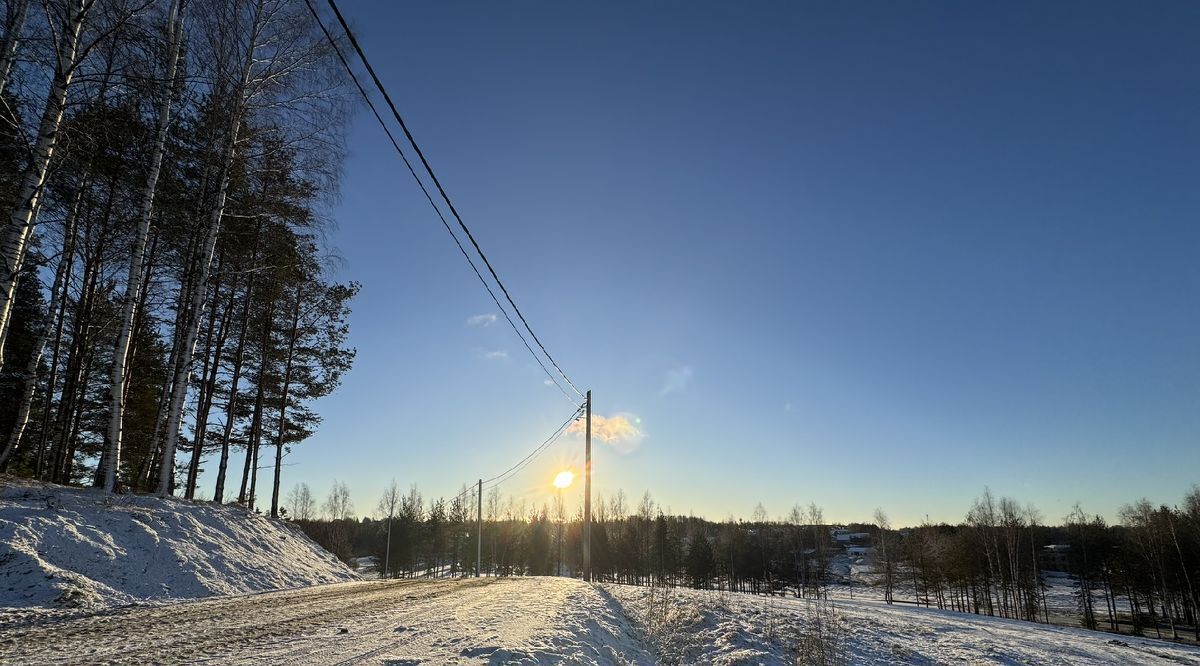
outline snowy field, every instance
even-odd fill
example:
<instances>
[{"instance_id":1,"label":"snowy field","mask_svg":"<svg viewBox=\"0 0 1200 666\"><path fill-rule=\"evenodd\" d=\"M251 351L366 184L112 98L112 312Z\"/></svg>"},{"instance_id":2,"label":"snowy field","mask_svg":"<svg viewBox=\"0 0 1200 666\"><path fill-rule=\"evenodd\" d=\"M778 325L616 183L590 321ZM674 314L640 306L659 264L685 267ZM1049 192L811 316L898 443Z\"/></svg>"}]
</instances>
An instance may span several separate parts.
<instances>
[{"instance_id":1,"label":"snowy field","mask_svg":"<svg viewBox=\"0 0 1200 666\"><path fill-rule=\"evenodd\" d=\"M877 576L863 558L852 558L844 556L835 556L830 565L830 571L835 577L835 583L826 588L825 593L832 598L838 599L883 600L882 588L877 585ZM1066 572L1042 571L1042 580L1045 586L1043 591L1046 608L1053 624L1068 626L1081 626L1079 590L1077 581ZM911 603L916 599L912 582L903 578L895 584L894 593L896 599ZM1103 623L1107 618L1104 599L1100 590L1093 590L1092 595L1099 621ZM1129 598L1119 594L1114 597L1120 611L1128 610Z\"/></svg>"},{"instance_id":2,"label":"snowy field","mask_svg":"<svg viewBox=\"0 0 1200 666\"><path fill-rule=\"evenodd\" d=\"M280 521L272 521L237 506L123 495L110 497L96 491L19 481L0 476L0 608L41 607L97 608L148 600L169 600L282 589L357 579L354 573L298 530Z\"/></svg>"},{"instance_id":3,"label":"snowy field","mask_svg":"<svg viewBox=\"0 0 1200 666\"><path fill-rule=\"evenodd\" d=\"M669 591L614 585L590 585L570 578L537 578L354 582L263 594L91 611L63 610L0 618L0 663L147 663L344 664L657 664L790 664L820 654L833 664L1200 664L1200 649L1145 639L1120 639L1107 634L923 609L889 607L872 601L841 601L815 606L799 600L681 590Z\"/></svg>"},{"instance_id":4,"label":"snowy field","mask_svg":"<svg viewBox=\"0 0 1200 666\"><path fill-rule=\"evenodd\" d=\"M765 597L721 592L605 585L604 590L626 609L634 625L646 639L645 644L661 661L675 663L753 664L831 663L843 664L1200 664L1200 648L1076 629L906 606L889 606L880 601L840 599L822 604L793 598Z\"/></svg>"}]
</instances>

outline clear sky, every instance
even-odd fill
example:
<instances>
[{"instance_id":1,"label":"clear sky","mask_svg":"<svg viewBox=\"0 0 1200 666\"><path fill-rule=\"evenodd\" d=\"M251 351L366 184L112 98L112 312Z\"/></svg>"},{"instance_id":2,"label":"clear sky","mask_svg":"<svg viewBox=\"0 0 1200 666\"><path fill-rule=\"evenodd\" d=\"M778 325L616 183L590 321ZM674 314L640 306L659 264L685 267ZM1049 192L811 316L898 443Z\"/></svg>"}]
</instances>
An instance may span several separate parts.
<instances>
[{"instance_id":1,"label":"clear sky","mask_svg":"<svg viewBox=\"0 0 1200 666\"><path fill-rule=\"evenodd\" d=\"M343 9L460 210L552 355L581 387L594 389L597 414L640 417L641 441L596 446L597 492L623 488L634 501L646 489L674 512L747 517L760 500L773 518L814 500L832 520L865 519L882 505L897 523L960 519L983 487L1033 503L1056 521L1078 500L1088 511L1113 516L1118 505L1142 497L1173 504L1200 474L1200 3L407 2L344 0ZM546 437L572 411L503 323L469 318L498 313L365 111L354 122L334 245L346 261L339 278L363 282L351 322L358 363L338 393L317 404L325 425L290 457L283 486L305 480L322 496L334 478L348 482L360 514L368 513L390 478L432 494L453 494L461 483L500 473ZM569 436L502 490L541 503L558 466L579 463L582 442Z\"/></svg>"}]
</instances>

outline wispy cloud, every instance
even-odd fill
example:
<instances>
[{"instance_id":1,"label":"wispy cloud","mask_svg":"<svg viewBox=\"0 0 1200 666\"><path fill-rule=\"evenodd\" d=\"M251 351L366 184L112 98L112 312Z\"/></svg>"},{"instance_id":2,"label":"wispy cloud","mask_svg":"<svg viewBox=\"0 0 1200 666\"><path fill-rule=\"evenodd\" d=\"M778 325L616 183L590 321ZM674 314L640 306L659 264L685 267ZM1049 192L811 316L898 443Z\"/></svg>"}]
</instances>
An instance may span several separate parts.
<instances>
[{"instance_id":1,"label":"wispy cloud","mask_svg":"<svg viewBox=\"0 0 1200 666\"><path fill-rule=\"evenodd\" d=\"M693 370L690 366L684 365L669 370L665 373L662 386L659 392L660 397L676 393L680 393L685 392L692 380L693 376Z\"/></svg>"},{"instance_id":2,"label":"wispy cloud","mask_svg":"<svg viewBox=\"0 0 1200 666\"><path fill-rule=\"evenodd\" d=\"M592 434L594 439L611 446L620 453L630 453L636 450L647 436L641 426L641 419L635 415L628 413L620 413L607 417L597 414L592 414ZM587 423L582 418L575 421L568 427L567 432L573 434L584 435Z\"/></svg>"},{"instance_id":3,"label":"wispy cloud","mask_svg":"<svg viewBox=\"0 0 1200 666\"><path fill-rule=\"evenodd\" d=\"M497 315L493 313L487 313L485 314L478 314L467 318L466 322L468 326L477 327L486 327L494 324L497 320Z\"/></svg>"},{"instance_id":4,"label":"wispy cloud","mask_svg":"<svg viewBox=\"0 0 1200 666\"><path fill-rule=\"evenodd\" d=\"M484 353L484 358L489 360L504 359L508 359L510 354L505 350L495 350L493 351L488 351Z\"/></svg>"}]
</instances>

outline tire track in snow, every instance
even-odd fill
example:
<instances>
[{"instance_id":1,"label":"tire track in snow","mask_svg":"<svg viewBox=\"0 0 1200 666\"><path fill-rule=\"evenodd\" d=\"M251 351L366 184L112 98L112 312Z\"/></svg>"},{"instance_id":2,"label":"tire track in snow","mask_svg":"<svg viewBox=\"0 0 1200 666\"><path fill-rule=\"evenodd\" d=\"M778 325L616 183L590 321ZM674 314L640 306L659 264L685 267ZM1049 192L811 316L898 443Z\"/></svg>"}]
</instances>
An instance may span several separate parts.
<instances>
[{"instance_id":1,"label":"tire track in snow","mask_svg":"<svg viewBox=\"0 0 1200 666\"><path fill-rule=\"evenodd\" d=\"M104 663L132 663L218 660L254 644L275 639L294 639L299 635L355 616L383 611L408 597L433 598L453 590L457 585L452 582L387 581L322 586L284 592L212 599L161 606L130 607L79 616L28 618L14 627L0 627L0 663L31 664L73 662Z\"/></svg>"},{"instance_id":2,"label":"tire track in snow","mask_svg":"<svg viewBox=\"0 0 1200 666\"><path fill-rule=\"evenodd\" d=\"M407 594L392 606L372 615L345 618L353 628L335 636L335 640L341 638L341 642L316 646L306 645L295 646L282 653L256 648L254 659L266 663L322 663L355 664L410 646L425 638L437 638L430 630L411 626L427 620L437 608L454 602L447 597L458 597L478 592L478 588L491 584L494 579L462 579L452 583L420 581L412 582L418 592L425 586L439 585L438 594ZM406 632L401 639L392 638L400 630ZM311 638L321 639L327 636L319 635Z\"/></svg>"},{"instance_id":3,"label":"tire track in snow","mask_svg":"<svg viewBox=\"0 0 1200 666\"><path fill-rule=\"evenodd\" d=\"M131 607L87 614L59 612L0 625L0 664L86 663L91 664L166 663L313 664L505 663L515 660L525 663L564 662L596 665L653 663L624 621L591 586L571 578L518 578L423 581L371 581L156 606Z\"/></svg>"}]
</instances>

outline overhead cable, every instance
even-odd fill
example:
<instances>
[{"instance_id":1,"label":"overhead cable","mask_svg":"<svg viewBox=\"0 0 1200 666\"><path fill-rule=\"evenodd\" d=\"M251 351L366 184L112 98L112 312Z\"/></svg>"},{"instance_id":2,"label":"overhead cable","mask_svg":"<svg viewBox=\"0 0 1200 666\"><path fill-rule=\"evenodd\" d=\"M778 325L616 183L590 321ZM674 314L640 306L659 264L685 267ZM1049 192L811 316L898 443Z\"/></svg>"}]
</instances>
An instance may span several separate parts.
<instances>
[{"instance_id":1,"label":"overhead cable","mask_svg":"<svg viewBox=\"0 0 1200 666\"><path fill-rule=\"evenodd\" d=\"M429 177L439 192L459 226L483 261L490 274L505 296L507 301L537 345L559 374L579 397L584 397L582 393L563 371L534 332L524 315L520 310L484 252L463 220L415 139L386 89L379 78L352 30L340 10L335 0L327 0L342 28L372 79L376 88L383 97L410 144L416 153Z\"/></svg>"}]
</instances>

